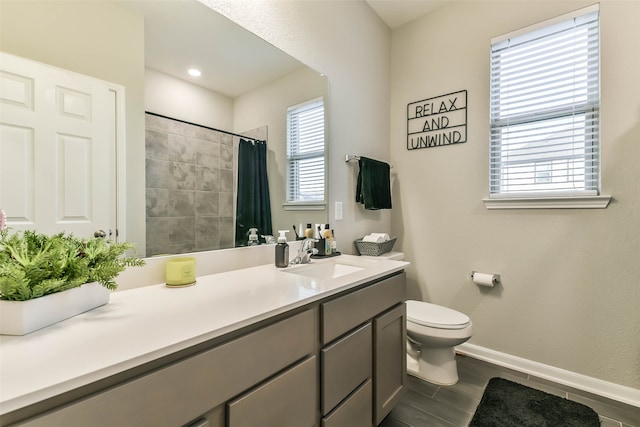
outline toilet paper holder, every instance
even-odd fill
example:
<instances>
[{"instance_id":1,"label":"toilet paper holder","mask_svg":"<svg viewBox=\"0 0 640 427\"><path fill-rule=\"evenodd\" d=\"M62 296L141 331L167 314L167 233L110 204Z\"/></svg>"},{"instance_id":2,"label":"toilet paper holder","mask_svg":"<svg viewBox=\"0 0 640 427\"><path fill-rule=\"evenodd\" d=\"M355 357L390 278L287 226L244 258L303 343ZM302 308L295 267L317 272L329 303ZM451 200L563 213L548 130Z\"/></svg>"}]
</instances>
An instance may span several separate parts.
<instances>
[{"instance_id":1,"label":"toilet paper holder","mask_svg":"<svg viewBox=\"0 0 640 427\"><path fill-rule=\"evenodd\" d=\"M488 286L492 287L500 282L500 275L498 274L484 273L480 273L476 271L472 271L470 276L473 282L478 285L483 286Z\"/></svg>"}]
</instances>

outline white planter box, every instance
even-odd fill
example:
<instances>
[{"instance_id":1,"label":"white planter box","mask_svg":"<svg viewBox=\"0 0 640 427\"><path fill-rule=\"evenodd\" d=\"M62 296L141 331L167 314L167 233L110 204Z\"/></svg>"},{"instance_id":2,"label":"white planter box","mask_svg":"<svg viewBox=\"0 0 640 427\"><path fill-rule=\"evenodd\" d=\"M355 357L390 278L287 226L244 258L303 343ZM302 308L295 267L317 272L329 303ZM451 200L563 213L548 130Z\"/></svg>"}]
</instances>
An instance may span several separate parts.
<instances>
[{"instance_id":1,"label":"white planter box","mask_svg":"<svg viewBox=\"0 0 640 427\"><path fill-rule=\"evenodd\" d=\"M0 300L0 335L24 335L108 303L110 296L110 292L96 281L68 290L25 301L8 301Z\"/></svg>"}]
</instances>

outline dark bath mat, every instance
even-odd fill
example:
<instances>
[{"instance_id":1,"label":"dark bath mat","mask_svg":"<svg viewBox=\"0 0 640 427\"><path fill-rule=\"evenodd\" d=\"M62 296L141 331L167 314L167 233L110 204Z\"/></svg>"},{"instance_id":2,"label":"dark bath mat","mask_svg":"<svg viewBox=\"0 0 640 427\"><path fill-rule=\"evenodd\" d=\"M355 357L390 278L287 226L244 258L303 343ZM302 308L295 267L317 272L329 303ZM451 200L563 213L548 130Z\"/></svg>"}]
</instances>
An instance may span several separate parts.
<instances>
[{"instance_id":1,"label":"dark bath mat","mask_svg":"<svg viewBox=\"0 0 640 427\"><path fill-rule=\"evenodd\" d=\"M567 427L599 427L600 423L597 413L592 409L584 405L500 378L492 378L489 382L474 415L469 427L556 427L560 426Z\"/></svg>"}]
</instances>

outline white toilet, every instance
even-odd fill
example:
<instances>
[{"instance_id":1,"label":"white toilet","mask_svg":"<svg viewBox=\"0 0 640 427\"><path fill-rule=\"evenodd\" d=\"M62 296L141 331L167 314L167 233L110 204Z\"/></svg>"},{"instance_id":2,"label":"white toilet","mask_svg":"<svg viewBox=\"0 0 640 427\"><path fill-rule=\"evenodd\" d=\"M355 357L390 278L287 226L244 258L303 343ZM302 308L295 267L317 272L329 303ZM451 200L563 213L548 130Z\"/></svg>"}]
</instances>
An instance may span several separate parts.
<instances>
[{"instance_id":1,"label":"white toilet","mask_svg":"<svg viewBox=\"0 0 640 427\"><path fill-rule=\"evenodd\" d=\"M407 369L408 373L432 383L443 385L452 385L458 381L458 375L454 347L467 341L473 334L472 322L468 316L452 309L420 301L406 300L407 320Z\"/></svg>"}]
</instances>

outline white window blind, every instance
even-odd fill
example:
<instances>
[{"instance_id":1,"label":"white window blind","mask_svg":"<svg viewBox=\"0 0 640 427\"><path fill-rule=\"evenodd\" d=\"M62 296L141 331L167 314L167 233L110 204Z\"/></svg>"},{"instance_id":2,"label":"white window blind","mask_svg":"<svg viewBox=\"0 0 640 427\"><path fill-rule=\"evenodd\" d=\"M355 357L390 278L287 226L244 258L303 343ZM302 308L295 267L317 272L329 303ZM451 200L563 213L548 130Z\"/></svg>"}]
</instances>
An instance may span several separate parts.
<instances>
[{"instance_id":1,"label":"white window blind","mask_svg":"<svg viewBox=\"0 0 640 427\"><path fill-rule=\"evenodd\" d=\"M490 198L584 196L599 194L599 67L599 11L596 5L514 33L492 40L491 52L490 135Z\"/></svg>"},{"instance_id":2,"label":"white window blind","mask_svg":"<svg viewBox=\"0 0 640 427\"><path fill-rule=\"evenodd\" d=\"M299 203L310 202L324 202L325 180L325 170L324 103L322 97L295 106L289 107L287 113L287 202Z\"/></svg>"}]
</instances>

